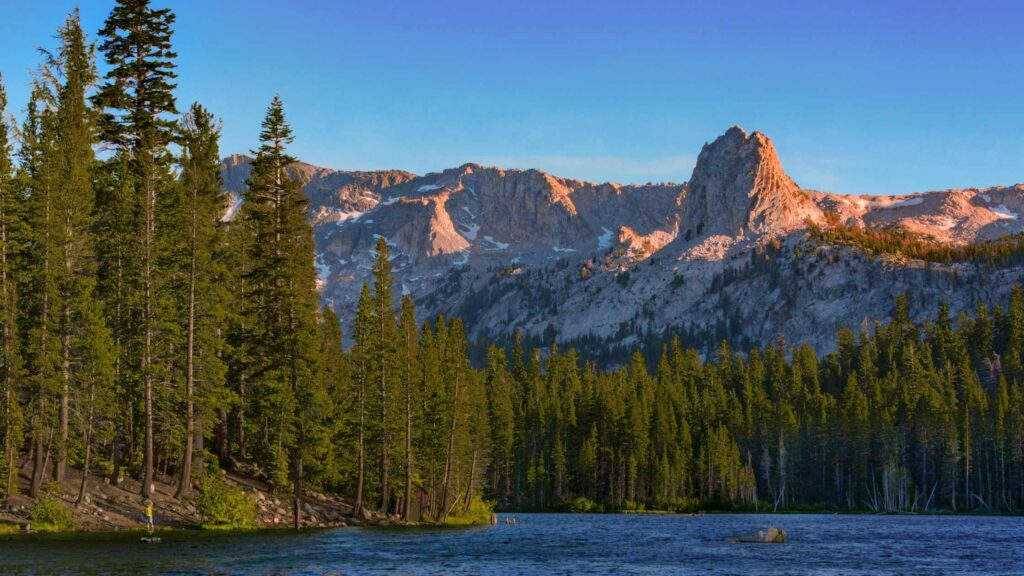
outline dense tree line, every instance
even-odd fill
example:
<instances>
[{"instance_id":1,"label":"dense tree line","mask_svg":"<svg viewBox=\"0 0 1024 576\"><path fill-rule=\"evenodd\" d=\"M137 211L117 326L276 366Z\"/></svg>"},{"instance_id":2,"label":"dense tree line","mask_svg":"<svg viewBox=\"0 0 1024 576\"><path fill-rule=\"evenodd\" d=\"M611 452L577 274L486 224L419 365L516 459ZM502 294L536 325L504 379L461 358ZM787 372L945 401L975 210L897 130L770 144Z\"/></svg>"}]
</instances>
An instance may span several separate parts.
<instances>
[{"instance_id":1,"label":"dense tree line","mask_svg":"<svg viewBox=\"0 0 1024 576\"><path fill-rule=\"evenodd\" d=\"M174 484L177 498L191 498L202 476L219 467L257 476L294 498L295 523L301 522L303 492L311 488L349 496L357 513L370 508L409 519L445 520L486 511L485 499L521 510L820 506L882 510L1009 510L1024 505L1024 292L1016 291L1008 307L953 320L944 306L923 330L910 322L905 299L897 302L891 323L838 333L838 351L820 359L811 348L778 343L740 355L723 346L704 357L674 339L663 344L658 364L650 367L639 350L622 368L601 370L569 349L533 347L517 335L507 347L491 346L477 368L470 364L466 333L459 319L439 317L419 324L413 300L395 297L388 241L378 238L372 283L363 285L345 350L340 319L319 304L307 200L287 172L293 135L279 97L268 106L242 206L230 222L223 218L229 202L219 182L219 120L199 103L180 115L174 95L173 13L142 0L119 0L94 44L73 12L59 30L56 50L44 53L20 128L0 122L0 438L0 499L22 488L37 498L49 480L66 481L69 467L82 471L77 498L85 498L89 475L101 475L114 485L135 477L145 498L159 479ZM7 102L0 86L0 115Z\"/></svg>"},{"instance_id":2,"label":"dense tree line","mask_svg":"<svg viewBox=\"0 0 1024 576\"><path fill-rule=\"evenodd\" d=\"M120 0L93 42L82 29L75 11L58 31L56 50L43 52L22 126L16 130L6 120L6 95L0 91L0 268L0 382L3 401L0 499L20 489L39 498L50 480L65 483L69 466L82 471L77 500L85 498L89 475L102 475L114 486L130 477L138 480L142 497L150 496L158 479L174 484L177 498L191 498L197 480L213 465L259 475L278 490L295 495L295 524L300 524L305 486L352 495L358 512L365 508L441 521L479 507L486 459L484 394L480 375L469 367L461 323L443 318L419 326L410 299L395 307L387 243L379 244L374 287L366 286L354 327L355 345L345 354L338 317L319 305L307 200L285 169L296 160L286 151L294 138L279 97L267 109L241 209L230 222L223 218L229 203L219 180L219 120L198 102L179 115L175 94L174 14L142 0ZM98 71L97 50L106 70Z\"/></svg>"},{"instance_id":3,"label":"dense tree line","mask_svg":"<svg viewBox=\"0 0 1024 576\"><path fill-rule=\"evenodd\" d=\"M658 363L651 370L638 350L629 365L605 373L579 361L573 350L525 351L517 345L509 356L493 347L485 374L491 414L491 463L487 492L502 505L520 509L621 509L644 508L689 510L707 507L868 509L878 511L976 510L999 511L1020 509L1024 504L1024 291L1017 288L1007 309L978 306L975 317L950 318L947 305L940 306L936 320L919 329L910 319L906 297L897 299L890 324L864 325L859 335L846 328L837 334L837 351L820 359L808 345L789 346L781 342L740 355L722 344L711 361L703 361L696 351L682 348L677 338L663 345Z\"/></svg>"},{"instance_id":4,"label":"dense tree line","mask_svg":"<svg viewBox=\"0 0 1024 576\"><path fill-rule=\"evenodd\" d=\"M808 232L811 239L819 242L852 246L871 254L895 255L933 263L949 265L955 263L967 262L989 266L1018 266L1024 263L1024 234L1011 234L989 241L959 245L943 243L900 227L875 228L842 223L836 213L826 213L826 221L822 226L808 220Z\"/></svg>"}]
</instances>

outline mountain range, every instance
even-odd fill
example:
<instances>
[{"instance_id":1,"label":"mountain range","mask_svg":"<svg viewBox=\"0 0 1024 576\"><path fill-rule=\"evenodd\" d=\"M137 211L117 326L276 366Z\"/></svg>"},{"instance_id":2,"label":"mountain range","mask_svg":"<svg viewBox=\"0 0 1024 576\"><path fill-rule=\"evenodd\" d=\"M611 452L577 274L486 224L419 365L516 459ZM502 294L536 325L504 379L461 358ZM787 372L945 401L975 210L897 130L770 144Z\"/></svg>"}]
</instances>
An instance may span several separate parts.
<instances>
[{"instance_id":1,"label":"mountain range","mask_svg":"<svg viewBox=\"0 0 1024 576\"><path fill-rule=\"evenodd\" d=\"M384 236L391 249L397 291L413 296L422 318L441 314L461 316L471 337L506 344L516 328L532 343L574 345L585 355L608 357L673 334L708 354L724 339L740 349L782 337L791 343L807 342L822 352L834 348L836 329L889 318L896 295L911 294L911 311L917 321L933 320L938 302L946 301L955 315L980 300L1001 303L1024 272L1020 267L962 262L939 264L813 238L812 229L836 224L868 230L897 230L935 245L960 246L987 242L1024 231L1024 185L935 191L899 196L848 195L804 189L786 174L771 139L734 126L702 148L691 177L684 183L625 185L562 178L537 170L506 169L469 164L424 176L398 170L340 171L298 163L290 169L309 199L316 246L321 298L350 323L361 284L369 278L376 239ZM235 154L223 161L222 182L234 199L224 218L233 217L249 174L251 158Z\"/></svg>"}]
</instances>

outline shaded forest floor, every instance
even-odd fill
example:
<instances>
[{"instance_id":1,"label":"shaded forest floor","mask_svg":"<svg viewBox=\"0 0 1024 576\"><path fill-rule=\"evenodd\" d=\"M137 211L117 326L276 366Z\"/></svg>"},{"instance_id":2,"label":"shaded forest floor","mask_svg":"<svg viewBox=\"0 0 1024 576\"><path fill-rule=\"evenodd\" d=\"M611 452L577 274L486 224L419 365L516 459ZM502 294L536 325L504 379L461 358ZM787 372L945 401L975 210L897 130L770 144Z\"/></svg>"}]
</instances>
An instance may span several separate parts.
<instances>
[{"instance_id":1,"label":"shaded forest floor","mask_svg":"<svg viewBox=\"0 0 1024 576\"><path fill-rule=\"evenodd\" d=\"M86 497L82 503L75 505L81 481L81 472L70 467L57 495L74 514L75 529L82 531L114 531L145 528L144 501L141 495L141 483L133 478L126 478L114 487L104 477L90 476L87 482ZM315 493L307 493L303 505L303 527L339 527L351 525L382 525L399 524L398 520L365 510L357 517L353 515L353 505L351 501L338 497ZM240 474L228 472L224 474L228 485L242 488L256 503L258 526L268 528L291 527L293 520L292 511L293 501L290 495L275 493L265 482ZM196 492L179 500L174 497L176 486L173 478L157 475L153 497L154 521L157 528L197 528L201 522L193 501ZM31 513L35 500L28 496L30 481L29 471L23 468L19 480L18 493L10 498L6 510L0 510L0 529L3 524L25 526L31 523Z\"/></svg>"}]
</instances>

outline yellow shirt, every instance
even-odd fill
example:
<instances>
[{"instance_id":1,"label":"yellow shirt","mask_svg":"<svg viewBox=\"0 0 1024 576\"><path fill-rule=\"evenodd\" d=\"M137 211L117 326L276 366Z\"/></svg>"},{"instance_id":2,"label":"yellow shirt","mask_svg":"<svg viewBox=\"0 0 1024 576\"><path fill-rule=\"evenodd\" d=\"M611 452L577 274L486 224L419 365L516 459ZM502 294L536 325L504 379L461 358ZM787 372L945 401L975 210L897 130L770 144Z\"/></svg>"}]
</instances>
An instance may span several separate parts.
<instances>
[{"instance_id":1,"label":"yellow shirt","mask_svg":"<svg viewBox=\"0 0 1024 576\"><path fill-rule=\"evenodd\" d=\"M153 516L153 509L151 505L147 505L145 508L145 515L148 519L149 518Z\"/></svg>"}]
</instances>

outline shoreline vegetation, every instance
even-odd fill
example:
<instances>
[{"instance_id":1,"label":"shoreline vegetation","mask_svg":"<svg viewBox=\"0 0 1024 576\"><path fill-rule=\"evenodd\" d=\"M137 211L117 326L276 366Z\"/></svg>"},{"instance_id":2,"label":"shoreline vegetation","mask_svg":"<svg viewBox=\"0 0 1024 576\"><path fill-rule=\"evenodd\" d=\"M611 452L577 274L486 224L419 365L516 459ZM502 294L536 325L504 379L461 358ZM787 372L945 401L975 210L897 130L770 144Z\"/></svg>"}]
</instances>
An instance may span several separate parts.
<instances>
[{"instance_id":1,"label":"shoreline vegetation","mask_svg":"<svg viewBox=\"0 0 1024 576\"><path fill-rule=\"evenodd\" d=\"M16 522L9 518L0 520L0 540L31 538L44 538L67 539L101 537L170 536L203 537L220 535L295 534L291 526L205 527L200 524L159 526L152 532L148 531L143 524L131 527L105 528L101 527L56 529L52 527L25 530L26 521ZM663 510L623 510L578 512L574 511L556 510L544 512L497 512L501 516L516 518L516 525L523 522L523 515L538 514L578 514L599 516L636 515L695 517L721 515L764 515L773 516L806 515L876 516L991 517L1021 517L1024 513L1017 511L993 512L982 510L966 512L955 512L951 510L933 510L926 512L875 512L868 509L852 510L842 510L825 508L802 508L771 510L741 509L723 510L711 508L687 512ZM491 523L489 517L469 519L454 518L442 524L417 522L409 523L398 522L394 523L384 520L355 523L340 521L307 526L307 530L317 531L351 527L394 530L428 530L476 528L503 525L500 520L496 525Z\"/></svg>"},{"instance_id":2,"label":"shoreline vegetation","mask_svg":"<svg viewBox=\"0 0 1024 576\"><path fill-rule=\"evenodd\" d=\"M839 327L832 354L778 340L738 353L724 343L706 357L665 333L653 359L636 350L626 365L608 367L556 345L531 349L517 332L506 349L473 340L457 317L419 318L412 297L395 293L389 238L376 238L373 284L363 283L355 317L341 320L319 300L317 264L306 198L287 172L293 134L278 96L268 106L242 204L231 219L219 175L219 119L197 102L180 115L175 98L174 13L143 0L118 0L95 42L82 30L76 10L58 30L55 49L44 54L20 130L0 122L0 518L57 530L139 527L147 500L155 504L157 524L227 530L265 526L490 524L494 509L522 511L791 510L824 507L880 513L1011 512L1024 508L1024 295L1019 288L1005 307L979 303L974 315L952 318L944 304L924 326L911 321L908 296L897 297L888 323L866 319L859 332ZM891 250L888 236L849 239ZM470 363L470 349L487 350L480 367ZM7 100L0 89L0 117Z\"/></svg>"}]
</instances>

